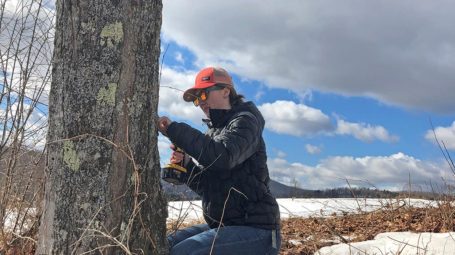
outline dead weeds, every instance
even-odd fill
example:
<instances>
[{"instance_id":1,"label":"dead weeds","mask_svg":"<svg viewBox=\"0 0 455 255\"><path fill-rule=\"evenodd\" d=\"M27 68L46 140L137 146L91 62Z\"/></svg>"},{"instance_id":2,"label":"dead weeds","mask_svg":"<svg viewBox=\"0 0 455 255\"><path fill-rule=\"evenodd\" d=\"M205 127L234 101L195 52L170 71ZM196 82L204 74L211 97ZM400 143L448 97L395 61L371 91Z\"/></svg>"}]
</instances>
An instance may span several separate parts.
<instances>
[{"instance_id":1,"label":"dead weeds","mask_svg":"<svg viewBox=\"0 0 455 255\"><path fill-rule=\"evenodd\" d=\"M374 212L321 218L312 217L308 218L291 218L282 221L282 245L280 254L284 255L305 254L312 254L322 247L344 242L359 242L373 239L377 234L385 232L436 232L434 233L454 231L455 219L454 215L455 211L452 205L448 203L435 208L435 207L418 208L410 207L402 207L394 209L382 209Z\"/></svg>"},{"instance_id":2,"label":"dead weeds","mask_svg":"<svg viewBox=\"0 0 455 255\"><path fill-rule=\"evenodd\" d=\"M370 240L374 238L377 234L385 232L400 232L404 231L417 232L444 232L455 231L455 209L449 202L435 207L418 208L405 206L397 208L389 208L385 207L373 212L356 214L345 214L340 216L334 215L330 217L290 218L282 221L282 243L280 253L282 255L301 255L312 254L322 247L345 242L356 242ZM10 242L8 247L0 246L0 254L33 254L35 244L23 238L11 237L16 242ZM180 222L180 224L168 223L168 232L171 232L177 228L181 229L190 225L203 223L195 221L190 223L186 222ZM37 231L33 231L26 237L36 239Z\"/></svg>"}]
</instances>

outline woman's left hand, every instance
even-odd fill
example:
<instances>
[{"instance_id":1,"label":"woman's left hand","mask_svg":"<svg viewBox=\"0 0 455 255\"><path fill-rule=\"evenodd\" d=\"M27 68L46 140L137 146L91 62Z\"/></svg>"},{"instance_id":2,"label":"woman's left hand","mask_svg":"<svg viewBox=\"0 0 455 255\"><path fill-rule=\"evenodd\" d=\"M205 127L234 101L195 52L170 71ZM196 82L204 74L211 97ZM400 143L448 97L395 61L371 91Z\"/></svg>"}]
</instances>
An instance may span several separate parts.
<instances>
[{"instance_id":1,"label":"woman's left hand","mask_svg":"<svg viewBox=\"0 0 455 255\"><path fill-rule=\"evenodd\" d=\"M167 116L161 116L163 117L159 117L158 122L158 128L159 132L160 132L165 136L167 136L167 130L169 126L172 122Z\"/></svg>"}]
</instances>

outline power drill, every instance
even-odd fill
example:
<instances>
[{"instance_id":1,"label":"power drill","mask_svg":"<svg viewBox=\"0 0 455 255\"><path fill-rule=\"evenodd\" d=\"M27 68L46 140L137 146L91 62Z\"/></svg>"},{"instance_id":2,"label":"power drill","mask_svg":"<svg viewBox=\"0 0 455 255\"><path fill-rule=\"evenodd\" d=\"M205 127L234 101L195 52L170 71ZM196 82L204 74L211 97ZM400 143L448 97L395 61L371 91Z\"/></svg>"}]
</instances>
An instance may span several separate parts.
<instances>
[{"instance_id":1,"label":"power drill","mask_svg":"<svg viewBox=\"0 0 455 255\"><path fill-rule=\"evenodd\" d=\"M167 182L177 185L180 185L186 183L187 175L187 170L184 166L184 160L182 160L182 161L176 164L171 163L164 165L166 166L162 168L162 179ZM174 147L176 152L178 152L185 153L181 149L175 146Z\"/></svg>"}]
</instances>

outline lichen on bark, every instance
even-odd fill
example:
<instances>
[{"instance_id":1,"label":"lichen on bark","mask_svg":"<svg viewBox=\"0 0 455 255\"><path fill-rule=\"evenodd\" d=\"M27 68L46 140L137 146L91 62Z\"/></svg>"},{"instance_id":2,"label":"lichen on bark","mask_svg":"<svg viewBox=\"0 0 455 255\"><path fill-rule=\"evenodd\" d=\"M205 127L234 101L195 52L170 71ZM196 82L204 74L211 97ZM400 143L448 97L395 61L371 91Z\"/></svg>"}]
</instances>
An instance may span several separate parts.
<instances>
[{"instance_id":1,"label":"lichen on bark","mask_svg":"<svg viewBox=\"0 0 455 255\"><path fill-rule=\"evenodd\" d=\"M80 166L80 161L77 152L74 147L75 147L73 142L71 141L64 141L63 144L63 159L64 161L70 169L74 171L78 171Z\"/></svg>"},{"instance_id":2,"label":"lichen on bark","mask_svg":"<svg viewBox=\"0 0 455 255\"><path fill-rule=\"evenodd\" d=\"M114 22L116 23L109 24L104 27L103 28L100 35L101 40L100 43L102 45L107 45L107 47L113 47L118 44L123 40L124 33L123 32L123 24L120 22Z\"/></svg>"},{"instance_id":3,"label":"lichen on bark","mask_svg":"<svg viewBox=\"0 0 455 255\"><path fill-rule=\"evenodd\" d=\"M104 87L100 88L100 89L97 95L97 103L98 103L103 106L107 105L109 106L113 106L115 105L115 101L117 88L117 83L109 83L107 88Z\"/></svg>"}]
</instances>

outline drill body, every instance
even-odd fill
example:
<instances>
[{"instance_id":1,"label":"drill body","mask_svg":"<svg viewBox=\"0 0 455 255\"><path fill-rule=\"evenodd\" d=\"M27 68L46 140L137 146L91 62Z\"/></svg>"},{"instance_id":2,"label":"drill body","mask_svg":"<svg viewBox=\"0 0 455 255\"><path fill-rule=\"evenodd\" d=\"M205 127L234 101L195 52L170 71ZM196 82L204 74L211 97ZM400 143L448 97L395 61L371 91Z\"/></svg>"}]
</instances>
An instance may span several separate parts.
<instances>
[{"instance_id":1,"label":"drill body","mask_svg":"<svg viewBox=\"0 0 455 255\"><path fill-rule=\"evenodd\" d=\"M182 161L176 164L172 163L166 164L162 169L162 179L167 182L177 185L180 185L186 183L187 177L187 170L184 166L184 160L182 160ZM180 148L176 147L175 151L179 152L184 153Z\"/></svg>"}]
</instances>

